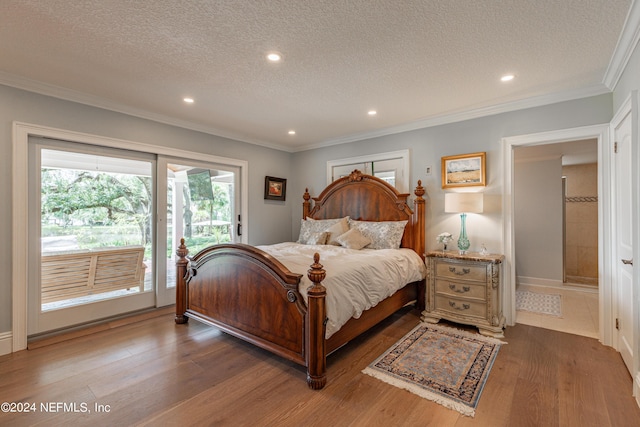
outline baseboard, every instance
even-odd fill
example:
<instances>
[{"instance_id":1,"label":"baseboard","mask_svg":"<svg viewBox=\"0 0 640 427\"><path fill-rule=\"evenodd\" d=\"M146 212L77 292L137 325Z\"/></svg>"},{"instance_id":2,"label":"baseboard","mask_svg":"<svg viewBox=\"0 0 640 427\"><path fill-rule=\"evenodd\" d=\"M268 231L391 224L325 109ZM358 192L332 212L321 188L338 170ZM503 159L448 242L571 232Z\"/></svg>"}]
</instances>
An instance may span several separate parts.
<instances>
[{"instance_id":1,"label":"baseboard","mask_svg":"<svg viewBox=\"0 0 640 427\"><path fill-rule=\"evenodd\" d=\"M28 341L28 349L34 349L85 336L91 335L95 333L142 321L148 319L175 313L175 306L171 305L160 308L156 308L115 316L111 318L76 326L77 327L69 328L40 335L36 337L31 337Z\"/></svg>"},{"instance_id":2,"label":"baseboard","mask_svg":"<svg viewBox=\"0 0 640 427\"><path fill-rule=\"evenodd\" d=\"M0 333L0 356L2 355L9 354L12 352L13 346L13 341L12 332L6 332L4 333Z\"/></svg>"},{"instance_id":3,"label":"baseboard","mask_svg":"<svg viewBox=\"0 0 640 427\"><path fill-rule=\"evenodd\" d=\"M545 287L558 289L579 291L589 293L599 293L598 287L586 286L578 286L564 283L560 280L549 279L529 277L525 276L516 276L516 285L528 285Z\"/></svg>"},{"instance_id":4,"label":"baseboard","mask_svg":"<svg viewBox=\"0 0 640 427\"><path fill-rule=\"evenodd\" d=\"M543 286L550 287L554 287L558 288L563 286L563 282L559 280L541 278L522 276L517 276L516 284Z\"/></svg>"},{"instance_id":5,"label":"baseboard","mask_svg":"<svg viewBox=\"0 0 640 427\"><path fill-rule=\"evenodd\" d=\"M637 404L640 408L640 371L636 373L635 379L633 383L633 395L635 398Z\"/></svg>"}]
</instances>

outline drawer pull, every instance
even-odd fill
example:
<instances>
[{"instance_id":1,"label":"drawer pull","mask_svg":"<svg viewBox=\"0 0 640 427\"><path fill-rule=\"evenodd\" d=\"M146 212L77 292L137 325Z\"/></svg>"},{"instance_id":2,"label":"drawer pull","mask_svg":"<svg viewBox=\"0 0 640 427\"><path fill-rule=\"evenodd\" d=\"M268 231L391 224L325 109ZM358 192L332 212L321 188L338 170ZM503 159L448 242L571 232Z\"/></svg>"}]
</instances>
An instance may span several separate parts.
<instances>
[{"instance_id":1,"label":"drawer pull","mask_svg":"<svg viewBox=\"0 0 640 427\"><path fill-rule=\"evenodd\" d=\"M469 274L471 270L469 269L471 268L464 268L463 267L462 272L457 271L456 267L449 267L449 271L457 275L462 275Z\"/></svg>"},{"instance_id":2,"label":"drawer pull","mask_svg":"<svg viewBox=\"0 0 640 427\"><path fill-rule=\"evenodd\" d=\"M470 304L463 303L462 306L458 306L455 301L449 301L449 305L453 308L460 311L464 310L468 310L470 308Z\"/></svg>"},{"instance_id":3,"label":"drawer pull","mask_svg":"<svg viewBox=\"0 0 640 427\"><path fill-rule=\"evenodd\" d=\"M456 285L454 284L449 284L449 288L453 291L457 293L465 293L470 291L470 287L468 286L463 286L462 289L456 289Z\"/></svg>"}]
</instances>

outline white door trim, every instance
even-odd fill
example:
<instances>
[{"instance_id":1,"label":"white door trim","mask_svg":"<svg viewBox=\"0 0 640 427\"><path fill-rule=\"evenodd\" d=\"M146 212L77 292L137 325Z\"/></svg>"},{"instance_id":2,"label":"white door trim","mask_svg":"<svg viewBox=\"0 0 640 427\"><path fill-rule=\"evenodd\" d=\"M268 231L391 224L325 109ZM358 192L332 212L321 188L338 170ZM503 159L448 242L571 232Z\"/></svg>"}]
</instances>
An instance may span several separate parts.
<instances>
[{"instance_id":1,"label":"white door trim","mask_svg":"<svg viewBox=\"0 0 640 427\"><path fill-rule=\"evenodd\" d=\"M595 138L598 142L598 245L600 249L598 255L599 279L599 315L600 320L599 331L600 340L607 345L611 345L612 340L611 317L612 303L611 286L611 231L610 226L611 198L609 190L611 186L610 169L610 157L611 147L609 135L609 124L604 124L510 137L502 138L503 168L503 251L505 255L503 284L504 288L503 309L508 325L514 325L516 317L515 292L516 285L514 227L513 217L514 213L514 148L519 147L566 142L570 141Z\"/></svg>"},{"instance_id":2,"label":"white door trim","mask_svg":"<svg viewBox=\"0 0 640 427\"><path fill-rule=\"evenodd\" d=\"M74 142L145 152L189 159L201 160L237 166L241 168L241 188L243 228L248 231L248 162L201 153L189 152L176 148L164 147L143 143L123 140L19 122L13 122L12 131L13 148L12 159L12 261L12 353L27 348L27 286L28 272L27 265L28 253L27 244L29 236L27 220L28 204L27 198L28 172L28 136L40 136ZM248 243L247 233L243 233L242 242Z\"/></svg>"}]
</instances>

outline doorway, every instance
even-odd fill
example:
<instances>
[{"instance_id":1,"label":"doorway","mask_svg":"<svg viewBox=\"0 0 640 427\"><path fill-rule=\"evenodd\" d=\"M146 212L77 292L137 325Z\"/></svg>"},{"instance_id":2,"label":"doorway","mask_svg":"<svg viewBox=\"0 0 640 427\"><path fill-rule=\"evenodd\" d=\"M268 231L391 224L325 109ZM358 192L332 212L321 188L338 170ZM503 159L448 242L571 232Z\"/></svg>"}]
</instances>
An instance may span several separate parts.
<instances>
[{"instance_id":1,"label":"doorway","mask_svg":"<svg viewBox=\"0 0 640 427\"><path fill-rule=\"evenodd\" d=\"M567 285L597 287L598 273L598 172L597 139L583 140L514 148L514 168L516 216L516 233L520 235L518 252L523 255L519 261L518 275L537 282L542 278L546 286L558 286L560 281ZM541 255L548 259L540 261ZM539 267L544 264L544 271Z\"/></svg>"},{"instance_id":2,"label":"doorway","mask_svg":"<svg viewBox=\"0 0 640 427\"><path fill-rule=\"evenodd\" d=\"M13 128L12 193L12 280L12 352L26 349L29 323L28 302L28 284L36 273L28 267L33 254L40 254L40 233L29 226L29 214L35 205L33 197L29 197L28 187L34 173L29 171L34 167L29 162L29 138L42 138L63 141L74 146L85 145L100 150L97 154L109 157L123 157L104 153L122 150L130 154L143 155L143 161L157 162L153 168L156 177L154 191L156 202L153 208L157 218L152 223L151 239L156 248L148 259L156 262L150 268L158 270L158 259L166 259L167 241L161 244L158 231L167 227L157 226L167 222L167 214L158 209L162 201L167 199L166 169L158 168L157 158L165 156L177 159L184 163L193 161L205 165L227 165L236 170L235 207L234 228L243 219L243 226L247 227L248 207L248 163L245 161L188 151L181 148L164 147L57 129L36 125L14 122ZM164 300L157 278L165 275L155 273L153 280L155 292L141 291L139 287L135 297L152 298L152 307L171 303L172 292L165 287ZM235 240L248 244L248 233L236 233Z\"/></svg>"},{"instance_id":3,"label":"doorway","mask_svg":"<svg viewBox=\"0 0 640 427\"><path fill-rule=\"evenodd\" d=\"M515 149L522 147L553 144L591 139L597 140L598 186L598 240L599 244L598 261L598 335L603 344L610 345L613 333L612 315L612 297L611 264L603 261L611 259L611 214L611 195L601 189L611 187L610 154L609 126L605 124L534 134L503 138L503 152L504 188L503 207L504 219L503 226L505 262L503 279L504 293L504 312L509 326L516 323L516 292L517 276L521 273L516 269L515 216Z\"/></svg>"},{"instance_id":4,"label":"doorway","mask_svg":"<svg viewBox=\"0 0 640 427\"><path fill-rule=\"evenodd\" d=\"M516 299L517 305L516 322L596 338L599 330L597 282L598 272L597 139L573 141L514 148L514 238L516 250ZM592 275L593 286L586 285L587 275Z\"/></svg>"}]
</instances>

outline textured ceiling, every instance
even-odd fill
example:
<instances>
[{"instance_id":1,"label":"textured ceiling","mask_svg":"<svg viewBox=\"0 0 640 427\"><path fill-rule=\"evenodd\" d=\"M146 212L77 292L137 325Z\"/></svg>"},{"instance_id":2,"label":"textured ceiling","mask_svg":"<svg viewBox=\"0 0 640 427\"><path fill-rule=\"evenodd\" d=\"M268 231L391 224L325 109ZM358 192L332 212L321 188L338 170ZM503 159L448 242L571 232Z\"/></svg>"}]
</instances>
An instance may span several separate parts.
<instances>
[{"instance_id":1,"label":"textured ceiling","mask_svg":"<svg viewBox=\"0 0 640 427\"><path fill-rule=\"evenodd\" d=\"M236 139L291 151L338 143L413 128L472 111L482 111L497 105L514 105L526 99L567 99L610 91L603 82L632 0L512 0L508 1L430 0L268 0L264 1L162 0L131 1L119 0L2 0L0 19L0 82ZM284 56L280 64L266 63L265 54L276 50ZM507 72L517 75L511 83L501 83L498 78ZM187 106L181 98L192 96L196 103ZM371 108L379 111L376 117L366 115ZM287 135L294 128L297 135Z\"/></svg>"}]
</instances>

